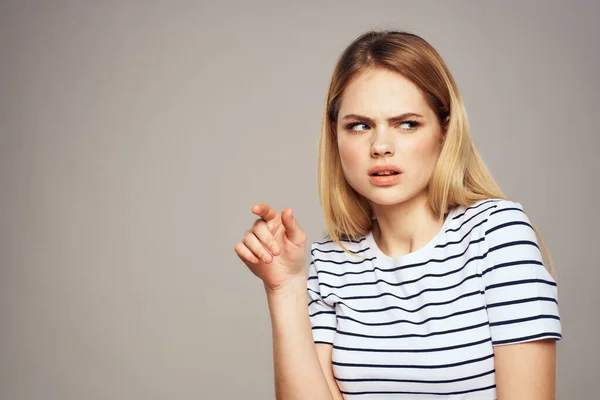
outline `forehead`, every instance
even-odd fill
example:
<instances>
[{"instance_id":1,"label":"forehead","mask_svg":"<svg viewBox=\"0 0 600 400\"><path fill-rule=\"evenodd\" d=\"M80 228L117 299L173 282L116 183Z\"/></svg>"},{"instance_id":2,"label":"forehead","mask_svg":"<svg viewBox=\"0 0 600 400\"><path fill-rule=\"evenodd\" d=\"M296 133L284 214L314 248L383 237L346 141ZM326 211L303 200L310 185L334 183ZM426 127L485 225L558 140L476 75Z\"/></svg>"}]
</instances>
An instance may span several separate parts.
<instances>
[{"instance_id":1,"label":"forehead","mask_svg":"<svg viewBox=\"0 0 600 400\"><path fill-rule=\"evenodd\" d=\"M399 73L384 69L369 69L354 77L345 89L342 95L340 111L340 117L346 114L351 113L383 118L411 111L424 115L433 113L429 108L423 95L416 85Z\"/></svg>"}]
</instances>

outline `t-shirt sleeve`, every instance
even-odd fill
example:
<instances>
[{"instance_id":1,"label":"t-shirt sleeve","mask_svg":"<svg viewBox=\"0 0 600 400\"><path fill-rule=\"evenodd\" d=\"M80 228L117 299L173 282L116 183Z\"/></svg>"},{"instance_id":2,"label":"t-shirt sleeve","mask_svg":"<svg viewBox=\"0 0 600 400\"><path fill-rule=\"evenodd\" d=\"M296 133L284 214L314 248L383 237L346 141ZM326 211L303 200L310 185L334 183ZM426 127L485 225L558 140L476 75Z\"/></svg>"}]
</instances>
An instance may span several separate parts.
<instances>
[{"instance_id":1,"label":"t-shirt sleeve","mask_svg":"<svg viewBox=\"0 0 600 400\"><path fill-rule=\"evenodd\" d=\"M308 309L314 342L321 343L333 344L337 326L337 322L335 308L324 299L321 294L319 276L314 259L311 255L311 262L309 268L307 279L308 301Z\"/></svg>"},{"instance_id":2,"label":"t-shirt sleeve","mask_svg":"<svg viewBox=\"0 0 600 400\"><path fill-rule=\"evenodd\" d=\"M485 239L487 250L482 269L482 279L493 345L510 344L548 338L562 339L562 333L558 305L557 283L545 267L536 234L520 203L509 201L501 201L491 213L486 224Z\"/></svg>"}]
</instances>

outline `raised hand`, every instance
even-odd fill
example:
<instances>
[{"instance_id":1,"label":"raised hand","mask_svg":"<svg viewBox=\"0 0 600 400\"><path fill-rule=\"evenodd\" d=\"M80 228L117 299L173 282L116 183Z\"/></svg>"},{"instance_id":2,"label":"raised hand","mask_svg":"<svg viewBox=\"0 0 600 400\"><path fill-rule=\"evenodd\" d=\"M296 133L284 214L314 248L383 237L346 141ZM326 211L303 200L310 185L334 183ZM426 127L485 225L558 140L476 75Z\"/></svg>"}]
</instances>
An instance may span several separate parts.
<instances>
[{"instance_id":1,"label":"raised hand","mask_svg":"<svg viewBox=\"0 0 600 400\"><path fill-rule=\"evenodd\" d=\"M306 243L306 234L293 216L291 208L285 208L281 214L267 204L262 203L254 206L251 211L261 218L255 220L252 228L245 233L243 240L235 244L234 249L238 256L254 274L262 280L266 288L276 290L283 287L294 278L305 277Z\"/></svg>"}]
</instances>

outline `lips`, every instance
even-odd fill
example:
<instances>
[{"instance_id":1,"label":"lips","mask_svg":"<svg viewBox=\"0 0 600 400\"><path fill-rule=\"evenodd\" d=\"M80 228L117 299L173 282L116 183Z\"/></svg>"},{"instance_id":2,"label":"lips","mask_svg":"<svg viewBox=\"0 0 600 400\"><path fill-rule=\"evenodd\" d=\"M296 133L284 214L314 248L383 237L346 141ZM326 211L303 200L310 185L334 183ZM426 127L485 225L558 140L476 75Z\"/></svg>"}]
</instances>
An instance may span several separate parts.
<instances>
[{"instance_id":1,"label":"lips","mask_svg":"<svg viewBox=\"0 0 600 400\"><path fill-rule=\"evenodd\" d=\"M392 175L396 175L401 173L401 170L397 167L393 165L378 165L380 166L376 166L369 169L368 174L371 176L375 176L379 173L382 172L389 172L391 176Z\"/></svg>"}]
</instances>

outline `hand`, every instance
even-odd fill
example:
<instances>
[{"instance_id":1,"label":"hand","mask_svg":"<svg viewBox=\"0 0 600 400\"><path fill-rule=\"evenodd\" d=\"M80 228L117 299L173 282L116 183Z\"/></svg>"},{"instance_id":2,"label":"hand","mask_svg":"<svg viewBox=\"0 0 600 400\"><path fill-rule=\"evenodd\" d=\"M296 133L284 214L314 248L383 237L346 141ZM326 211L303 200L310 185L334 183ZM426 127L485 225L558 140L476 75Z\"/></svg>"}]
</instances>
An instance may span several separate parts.
<instances>
[{"instance_id":1,"label":"hand","mask_svg":"<svg viewBox=\"0 0 600 400\"><path fill-rule=\"evenodd\" d=\"M294 217L291 208L284 209L281 214L267 204L260 203L254 206L251 211L260 217L255 221L251 230L247 231L242 242L236 243L234 249L239 257L254 274L262 280L267 289L276 290L285 286L288 282L305 274L306 244L306 235Z\"/></svg>"}]
</instances>

